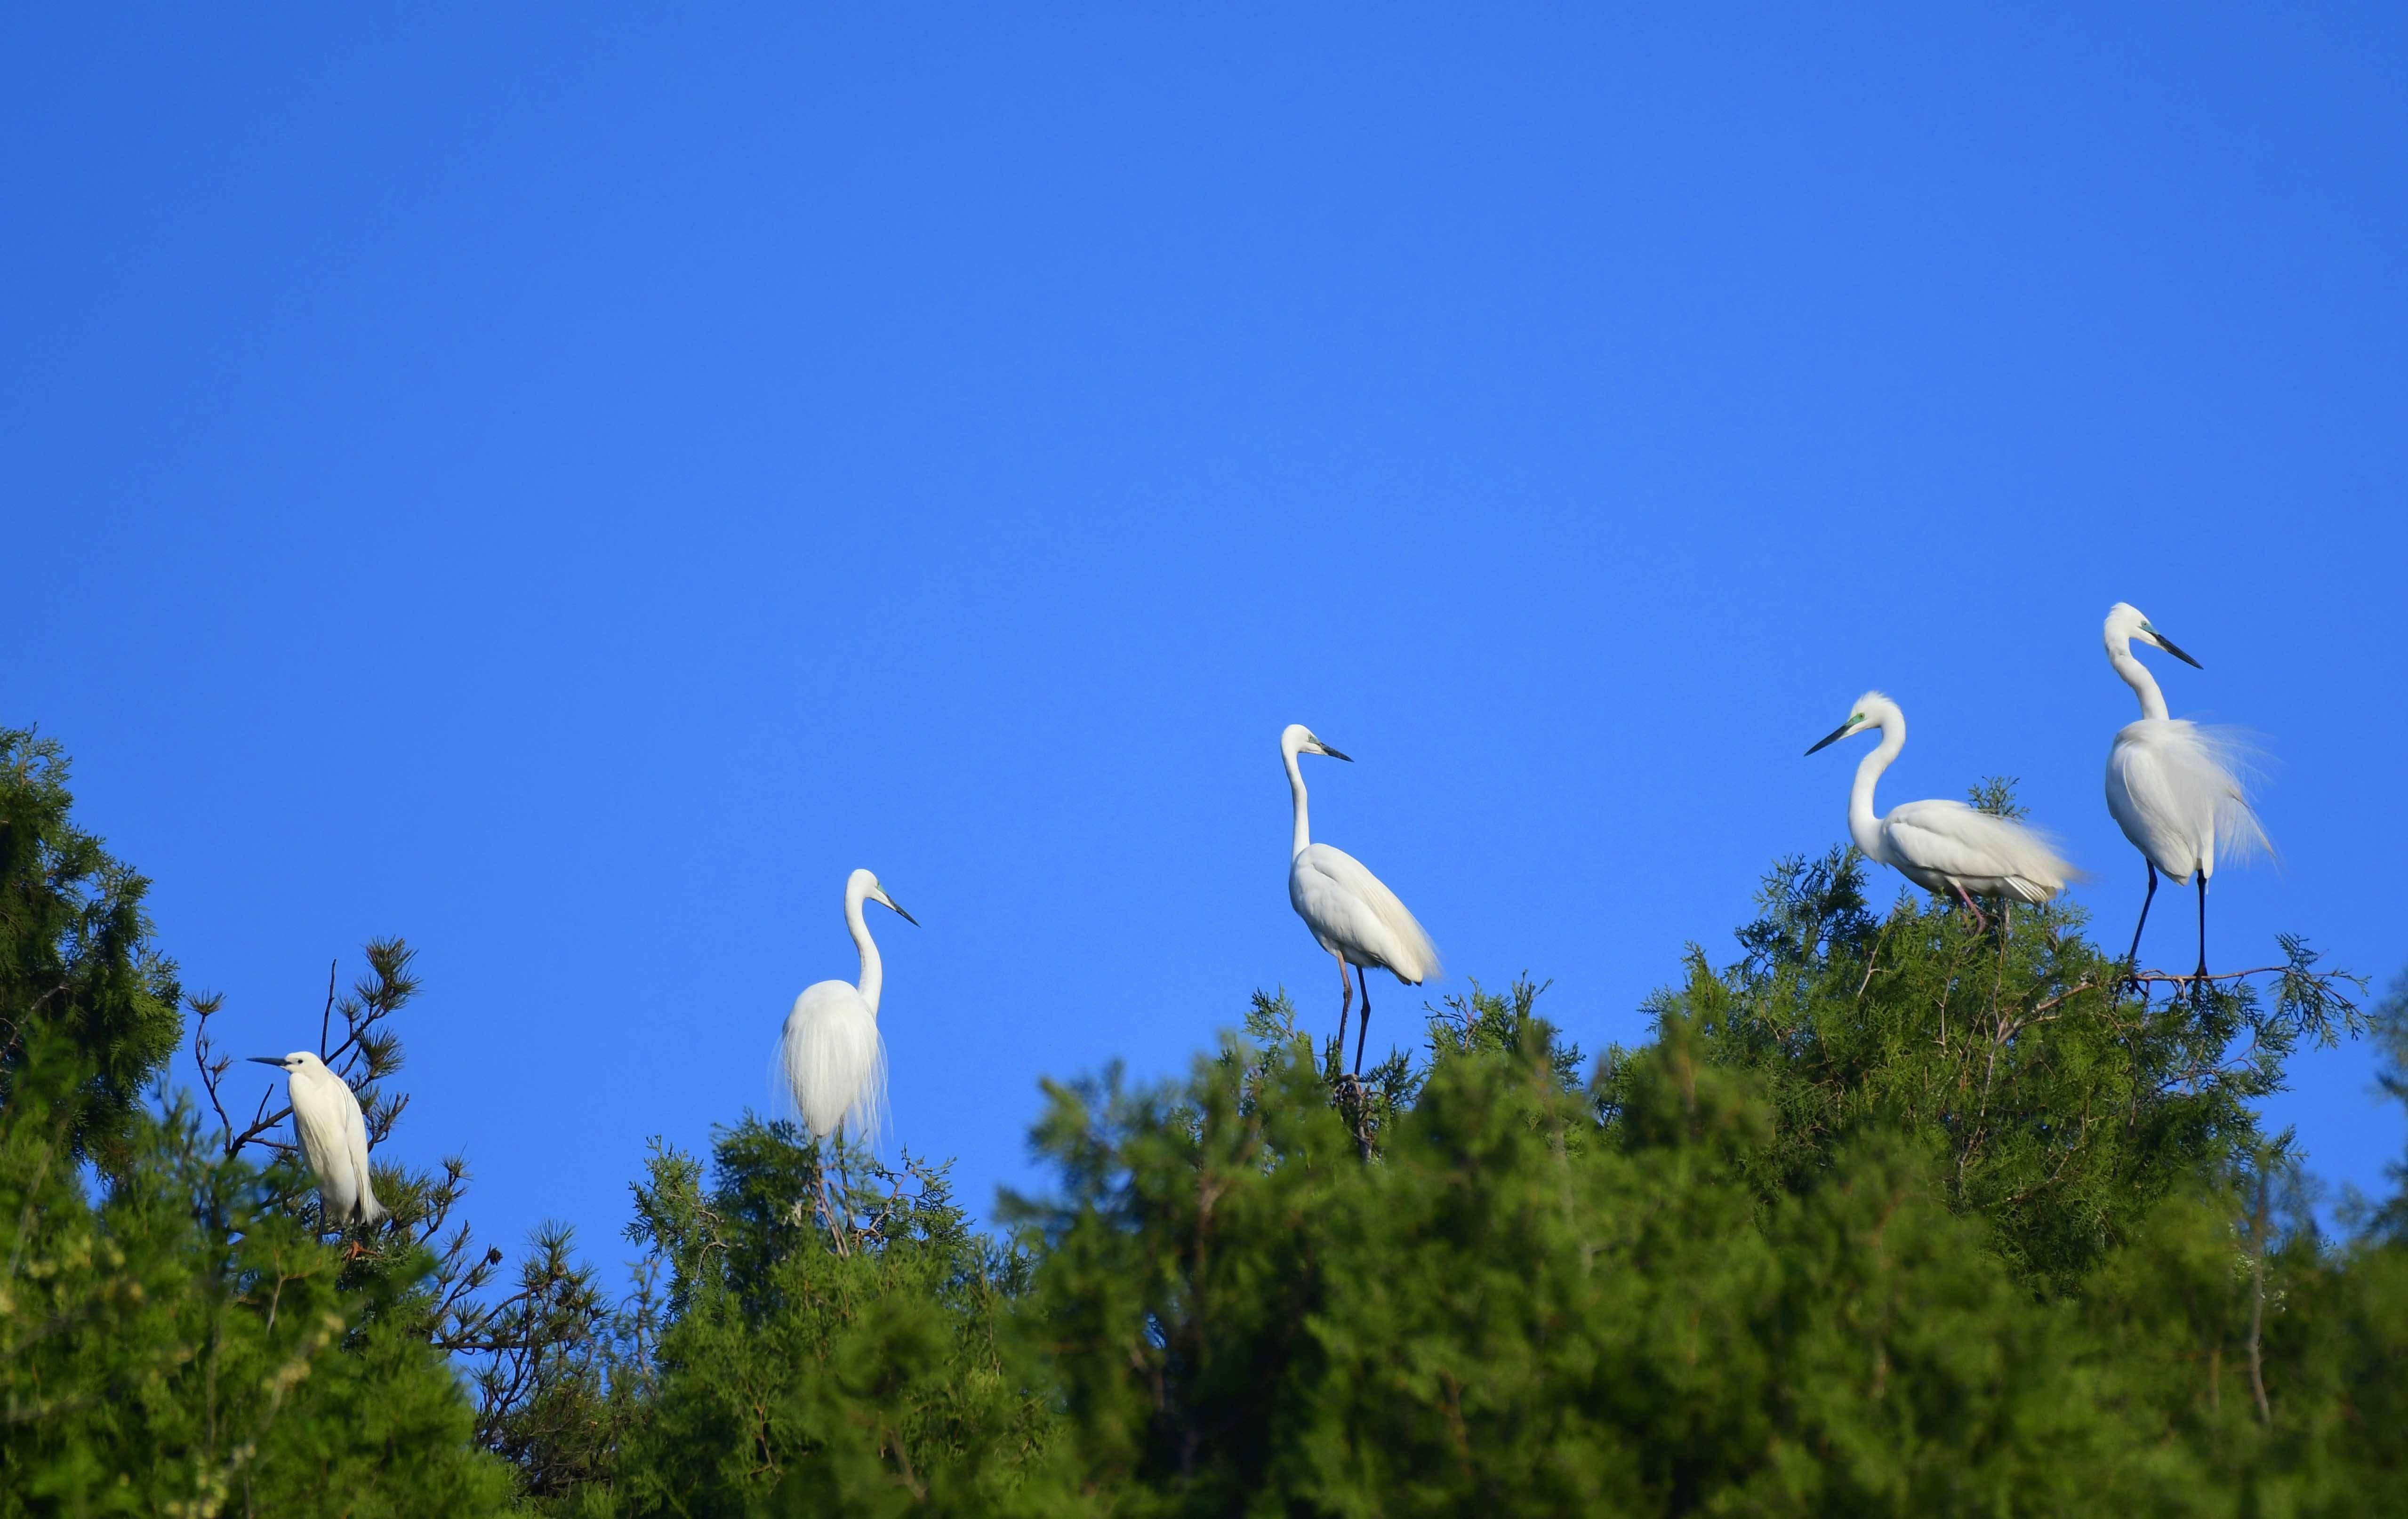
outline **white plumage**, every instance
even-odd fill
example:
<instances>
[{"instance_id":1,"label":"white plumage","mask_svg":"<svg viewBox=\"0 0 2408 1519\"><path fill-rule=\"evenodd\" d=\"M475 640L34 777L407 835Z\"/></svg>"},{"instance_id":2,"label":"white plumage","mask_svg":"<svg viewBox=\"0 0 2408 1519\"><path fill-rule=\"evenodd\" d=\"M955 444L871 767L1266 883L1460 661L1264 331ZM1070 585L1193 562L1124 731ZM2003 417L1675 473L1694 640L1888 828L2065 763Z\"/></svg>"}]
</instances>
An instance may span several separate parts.
<instances>
[{"instance_id":1,"label":"white plumage","mask_svg":"<svg viewBox=\"0 0 2408 1519\"><path fill-rule=\"evenodd\" d=\"M1386 968L1402 983L1418 985L1440 972L1438 952L1426 931L1396 895L1354 857L1332 846L1311 842L1307 794L1298 764L1299 753L1314 753L1347 761L1350 757L1329 747L1301 724L1289 724L1281 735L1281 753L1293 795L1293 842L1289 886L1292 904L1319 944L1339 961L1342 980L1340 1051L1355 986L1361 984L1364 1010L1354 1065L1358 1074L1370 1015L1366 968Z\"/></svg>"},{"instance_id":2,"label":"white plumage","mask_svg":"<svg viewBox=\"0 0 2408 1519\"><path fill-rule=\"evenodd\" d=\"M831 979L810 985L797 996L784 1023L778 1058L787 1091L804 1125L815 1138L824 1139L848 1123L856 1140L874 1143L883 1117L887 1063L877 1019L882 982L882 962L863 917L864 901L875 900L916 925L916 922L886 895L870 870L855 869L848 879L844 899L845 921L859 953L859 984Z\"/></svg>"},{"instance_id":3,"label":"white plumage","mask_svg":"<svg viewBox=\"0 0 2408 1519\"><path fill-rule=\"evenodd\" d=\"M2248 765L2248 745L2234 734L2185 720L2142 718L2118 731L2108 760L2105 788L2109 810L2127 837L2155 867L2180 884L2188 884L2194 872L2212 877L2219 862L2234 862L2268 849L2270 845L2237 772Z\"/></svg>"},{"instance_id":4,"label":"white plumage","mask_svg":"<svg viewBox=\"0 0 2408 1519\"><path fill-rule=\"evenodd\" d=\"M2037 905L2053 899L2075 872L2042 834L2018 823L1950 800L1923 800L1898 805L1885 817L1873 810L1874 782L1905 745L1906 728L1901 709L1879 691L1871 691L1857 699L1847 721L1807 751L1811 754L1846 736L1878 727L1883 739L1859 764L1852 788L1848 823L1853 840L1867 856L1894 868L1928 891L1959 898L1982 920L1974 896L1998 896Z\"/></svg>"},{"instance_id":5,"label":"white plumage","mask_svg":"<svg viewBox=\"0 0 2408 1519\"><path fill-rule=\"evenodd\" d=\"M2105 789L2108 810L2149 865L2149 883L2130 957L2136 967L2140 939L2160 871L2181 885L2197 877L2200 917L2199 974L2205 975L2204 925L2206 888L2218 864L2269 850L2269 841L2246 795L2242 774L2250 768L2251 747L2240 732L2172 719L2155 677L2130 651L2135 639L2150 644L2198 668L2198 662L2162 635L2135 607L2117 602L2104 620L2104 643L2110 664L2134 691L2143 715L2116 733L2106 766Z\"/></svg>"},{"instance_id":6,"label":"white plumage","mask_svg":"<svg viewBox=\"0 0 2408 1519\"><path fill-rule=\"evenodd\" d=\"M357 1098L347 1084L314 1053L300 1050L282 1057L250 1057L256 1062L277 1067L287 1074L289 1102L300 1148L319 1185L323 1221L333 1230L372 1224L387 1215L373 1195L365 1117Z\"/></svg>"}]
</instances>

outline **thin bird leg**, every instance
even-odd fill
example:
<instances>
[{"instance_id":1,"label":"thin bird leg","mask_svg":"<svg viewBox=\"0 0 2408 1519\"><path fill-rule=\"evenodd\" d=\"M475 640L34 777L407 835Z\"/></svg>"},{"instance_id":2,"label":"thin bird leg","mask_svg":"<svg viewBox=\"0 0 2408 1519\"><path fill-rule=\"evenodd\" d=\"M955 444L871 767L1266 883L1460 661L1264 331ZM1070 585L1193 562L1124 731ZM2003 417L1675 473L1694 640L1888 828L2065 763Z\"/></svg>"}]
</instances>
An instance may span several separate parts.
<instances>
[{"instance_id":1,"label":"thin bird leg","mask_svg":"<svg viewBox=\"0 0 2408 1519\"><path fill-rule=\"evenodd\" d=\"M836 1252L840 1258L848 1254L843 1235L838 1225L835 1204L829 1191L825 1171L823 1167L819 1180L819 1188L824 1212Z\"/></svg>"},{"instance_id":2,"label":"thin bird leg","mask_svg":"<svg viewBox=\"0 0 2408 1519\"><path fill-rule=\"evenodd\" d=\"M839 1225L837 1206L829 1189L825 1156L826 1149L824 1145L819 1167L819 1187L824 1213L838 1256L842 1257L849 1254L844 1234ZM833 1145L840 1143L841 1124L831 1135L827 1143Z\"/></svg>"},{"instance_id":3,"label":"thin bird leg","mask_svg":"<svg viewBox=\"0 0 2408 1519\"><path fill-rule=\"evenodd\" d=\"M2205 945L2205 927L2209 878L2205 868L2199 870L2197 881L2199 917L2199 959L2195 974L2194 993L2201 992L2207 984L2208 970Z\"/></svg>"},{"instance_id":4,"label":"thin bird leg","mask_svg":"<svg viewBox=\"0 0 2408 1519\"><path fill-rule=\"evenodd\" d=\"M1960 883L1952 882L1952 888L1968 910L1971 912L1975 919L1977 932L1986 932L1987 920L1974 901Z\"/></svg>"},{"instance_id":5,"label":"thin bird leg","mask_svg":"<svg viewBox=\"0 0 2408 1519\"><path fill-rule=\"evenodd\" d=\"M1357 966L1357 980L1361 982L1362 1013L1359 1025L1357 1047L1354 1067L1354 1073L1358 1079L1364 1050L1364 1043L1367 1039L1370 1010L1367 981L1363 967Z\"/></svg>"},{"instance_id":6,"label":"thin bird leg","mask_svg":"<svg viewBox=\"0 0 2408 1519\"><path fill-rule=\"evenodd\" d=\"M2148 881L2143 910L2138 921L2128 958L2128 977L2137 977L2137 956L2143 928L2158 882L2158 876L2153 861L2147 861Z\"/></svg>"},{"instance_id":7,"label":"thin bird leg","mask_svg":"<svg viewBox=\"0 0 2408 1519\"><path fill-rule=\"evenodd\" d=\"M1341 953L1337 956L1340 970L1342 1000L1341 1005L1341 1020L1337 1049L1340 1060L1343 1060L1343 1048L1354 996L1354 983L1348 973L1348 964Z\"/></svg>"}]
</instances>

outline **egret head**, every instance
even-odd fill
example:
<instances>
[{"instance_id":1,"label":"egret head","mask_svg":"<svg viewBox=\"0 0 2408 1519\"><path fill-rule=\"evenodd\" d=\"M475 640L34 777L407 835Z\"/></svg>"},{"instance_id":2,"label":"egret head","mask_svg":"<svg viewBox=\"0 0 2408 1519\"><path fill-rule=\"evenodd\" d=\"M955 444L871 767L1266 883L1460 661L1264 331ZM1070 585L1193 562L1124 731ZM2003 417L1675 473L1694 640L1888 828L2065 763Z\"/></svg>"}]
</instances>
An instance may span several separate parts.
<instances>
[{"instance_id":1,"label":"egret head","mask_svg":"<svg viewBox=\"0 0 2408 1519\"><path fill-rule=\"evenodd\" d=\"M1902 722L1902 711L1894 701L1876 690L1867 692L1853 704L1847 720L1804 752L1810 755L1843 738L1894 722Z\"/></svg>"},{"instance_id":2,"label":"egret head","mask_svg":"<svg viewBox=\"0 0 2408 1519\"><path fill-rule=\"evenodd\" d=\"M317 1053L308 1051L296 1051L282 1056L267 1056L247 1057L253 1062L273 1066L284 1070L289 1075L298 1075L306 1073L330 1073L321 1057Z\"/></svg>"},{"instance_id":3,"label":"egret head","mask_svg":"<svg viewBox=\"0 0 2408 1519\"><path fill-rule=\"evenodd\" d=\"M2141 641L2157 647L2196 668L2200 666L2198 661L2172 642L2137 609L2128 604L2119 602L2110 609L2104 626L2105 643L2111 656L2128 652L2130 642Z\"/></svg>"},{"instance_id":4,"label":"egret head","mask_svg":"<svg viewBox=\"0 0 2408 1519\"><path fill-rule=\"evenodd\" d=\"M1351 762L1350 756L1327 745L1302 724L1291 724L1283 732L1281 745L1283 756L1290 757L1302 753L1318 754Z\"/></svg>"},{"instance_id":5,"label":"egret head","mask_svg":"<svg viewBox=\"0 0 2408 1519\"><path fill-rule=\"evenodd\" d=\"M866 869L855 869L848 881L848 896L857 894L861 900L873 901L888 908L907 922L917 925L916 919L896 903L881 885L873 873Z\"/></svg>"}]
</instances>

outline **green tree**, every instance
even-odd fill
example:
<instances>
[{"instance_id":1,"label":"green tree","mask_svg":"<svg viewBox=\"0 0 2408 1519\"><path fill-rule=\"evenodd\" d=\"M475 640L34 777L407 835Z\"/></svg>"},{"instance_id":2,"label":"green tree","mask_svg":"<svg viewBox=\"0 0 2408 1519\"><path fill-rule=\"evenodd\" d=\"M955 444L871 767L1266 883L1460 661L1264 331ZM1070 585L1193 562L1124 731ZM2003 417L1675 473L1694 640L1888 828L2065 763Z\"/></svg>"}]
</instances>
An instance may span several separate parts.
<instances>
[{"instance_id":1,"label":"green tree","mask_svg":"<svg viewBox=\"0 0 2408 1519\"><path fill-rule=\"evenodd\" d=\"M1202 1064L1184 1084L1133 1091L1111 1080L1056 1088L1038 1138L1064 1183L1053 1198L1020 1205L1044 1249L1024 1317L1054 1362L1087 1484L1125 1513L1681 1512L1718 1507L1796 1513L2061 1510L2114 1478L2113 1454L2072 1353L2081 1325L2021 1290L1981 1224L1945 1207L1926 1155L1911 1144L1860 1142L1806 1191L1767 1211L1750 1179L1774 1130L1746 1075L1711 1067L1684 1022L1619 1066L1612 1124L1599 1123L1596 1095L1570 1082L1526 984L1510 997L1479 994L1436 1021L1427 1076L1367 1165L1307 1043Z\"/></svg>"},{"instance_id":2,"label":"green tree","mask_svg":"<svg viewBox=\"0 0 2408 1519\"><path fill-rule=\"evenodd\" d=\"M1736 964L1716 972L1693 952L1685 985L1655 1000L1655 1039L1586 1064L1536 1011L1541 987L1477 988L1431 1010L1424 1059L1393 1058L1358 1083L1297 1026L1283 996L1257 996L1246 1029L1178 1082L1132 1086L1118 1070L1051 1086L1033 1140L1055 1176L1047 1194L1008 1199L1018 1254L980 1242L926 1172L888 1173L752 1120L720 1137L711 1171L673 1151L656 1154L634 1230L668 1281L589 1375L594 1480L563 1505L593 1512L1523 1513L2340 1512L2376 1511L2401 1492L2400 1457L2381 1436L2402 1413L2408 1254L2379 1231L2340 1245L2316 1234L2295 1157L2251 1113L2299 1044L2358 1026L2346 987L2294 942L2262 993L2244 979L2167 1001L2139 995L2063 914L2022 912L1985 932L1910 899L1877 921L1846 853L1775 870ZM820 1210L822 1165L866 1179Z\"/></svg>"},{"instance_id":3,"label":"green tree","mask_svg":"<svg viewBox=\"0 0 2408 1519\"><path fill-rule=\"evenodd\" d=\"M72 1152L115 1165L127 1124L148 1084L164 1069L181 1035L176 966L154 949L144 902L150 882L73 823L68 762L57 743L26 730L0 727L0 1101L7 1101L37 1050L48 1059L72 1058L82 1077L73 1096L62 1096Z\"/></svg>"},{"instance_id":4,"label":"green tree","mask_svg":"<svg viewBox=\"0 0 2408 1519\"><path fill-rule=\"evenodd\" d=\"M0 1513L470 1513L497 1512L510 1494L509 1471L472 1444L473 1417L442 1337L478 1313L461 1296L468 1272L425 1248L462 1177L379 1176L407 1226L354 1255L320 1241L313 1186L290 1151L264 1150L264 1168L242 1153L274 1125L208 1136L186 1099L138 1100L179 1039L179 987L140 905L148 883L72 822L64 760L53 743L0 731L0 1225L9 1269L0 1288ZM346 1003L346 1025L374 1071L398 1068L399 1046L376 1026L414 990L399 944L373 946L366 1002ZM368 1107L380 1139L403 1104L369 1091ZM209 1057L199 1050L212 1103L225 1068Z\"/></svg>"},{"instance_id":5,"label":"green tree","mask_svg":"<svg viewBox=\"0 0 2408 1519\"><path fill-rule=\"evenodd\" d=\"M1777 866L1727 965L1692 948L1645 1043L1590 1062L1551 1026L1527 979L1427 1009L1427 1046L1354 1079L1275 995L1182 1080L1134 1086L1118 1071L1050 1086L1033 1140L1054 1178L1042 1196L1008 1198L1009 1245L974 1231L938 1165L876 1157L750 1117L717 1134L708 1161L658 1146L636 1197L634 1290L614 1303L560 1228L540 1230L513 1272L460 1221L466 1166L397 1167L383 1147L408 1105L397 1020L419 991L407 945L380 939L348 992L331 976L318 1049L362 1094L391 1220L329 1243L271 1083L245 1108L208 1034L216 998L190 999L211 1131L180 1097L149 1109L130 1096L175 1039L175 977L150 945L136 878L71 826L57 752L16 735L0 788L7 838L39 842L10 875L0 1124L0 1513L435 1513L1456 1514L2367 1513L2408 1508L2408 1166L2346 1240L2320 1233L2301 1157L2254 1114L2297 1049L2370 1027L2344 977L2287 939L2275 964L2202 982L2127 970L2085 939L2078 911L2017 910L1985 924L1909 895L1876 913L1853 853ZM2408 1099L2408 978L2371 1015L2390 1095ZM2012 811L2011 787L1994 781L1975 800Z\"/></svg>"},{"instance_id":6,"label":"green tree","mask_svg":"<svg viewBox=\"0 0 2408 1519\"><path fill-rule=\"evenodd\" d=\"M2243 1155L2260 1139L2253 1104L2280 1086L2284 1061L2303 1043L2329 1043L2364 1028L2348 976L2321 971L2304 940L2286 937L2269 996L2239 977L2161 1000L2125 987L2122 964L2082 937L2083 912L2072 906L2005 911L1981 929L1965 914L1904 893L1879 917L1866 904L1862 856L1843 848L1817 861L1782 861L1760 890L1761 917L1741 932L1742 958L1718 968L1693 944L1683 982L1653 999L1655 1015L1693 1025L1710 1064L1749 1072L1775 1112L1775 1138L1754 1164L1754 1183L1767 1198L1801 1192L1862 1134L1905 1132L1930 1148L1949 1206L1985 1218L2018 1270L2064 1289L2078 1281L2155 1205L2190 1179ZM1621 1101L1614 1056L1601 1084L1608 1111Z\"/></svg>"},{"instance_id":7,"label":"green tree","mask_svg":"<svg viewBox=\"0 0 2408 1519\"><path fill-rule=\"evenodd\" d=\"M997 1332L1004 1307L1025 1287L1025 1261L977 1236L952 1197L944 1170L904 1156L898 1168L882 1167L864 1150L816 1145L787 1124L749 1119L717 1136L710 1186L696 1159L674 1150L656 1149L629 1234L666 1270L660 1326L629 1334L630 1344L657 1334L652 1364L602 1367L601 1383L642 1390L638 1406L621 1411L624 1447L615 1475L579 1498L586 1511L638 1514L1065 1512L1066 1490L1043 1482L1053 1438L1050 1411ZM818 1208L824 1166L835 1216Z\"/></svg>"},{"instance_id":8,"label":"green tree","mask_svg":"<svg viewBox=\"0 0 2408 1519\"><path fill-rule=\"evenodd\" d=\"M404 1328L445 1354L467 1375L477 1401L476 1442L511 1461L525 1494L542 1498L566 1492L592 1477L596 1359L607 1351L621 1315L589 1266L576 1259L573 1234L556 1224L538 1227L516 1268L513 1290L502 1291L505 1253L480 1241L459 1212L470 1182L466 1160L449 1155L432 1168L395 1163L386 1146L409 1103L396 1081L407 1061L396 1020L423 991L406 941L386 938L365 946L366 972L345 989L332 966L315 1049L361 1101L371 1148L375 1189L388 1214L375 1225L353 1231L341 1280L346 1288L371 1292L380 1312L400 1315ZM219 1052L210 1031L222 999L193 996L193 1055L224 1156L276 1160L277 1207L314 1236L324 1233L318 1195L286 1127L290 1115L280 1077L260 1078L256 1101L229 1114L230 1072L250 1069Z\"/></svg>"},{"instance_id":9,"label":"green tree","mask_svg":"<svg viewBox=\"0 0 2408 1519\"><path fill-rule=\"evenodd\" d=\"M471 1412L446 1361L393 1310L391 1285L347 1286L343 1260L280 1204L293 1180L213 1153L189 1109L124 1114L114 1130L116 1166L103 1197L91 1197L73 1154L90 1081L64 1040L38 1049L0 1114L0 1222L10 1271L0 1294L0 1514L471 1514L502 1512L510 1490L508 1470L471 1445ZM414 1269L387 1279L409 1284L432 1265L422 1254Z\"/></svg>"}]
</instances>

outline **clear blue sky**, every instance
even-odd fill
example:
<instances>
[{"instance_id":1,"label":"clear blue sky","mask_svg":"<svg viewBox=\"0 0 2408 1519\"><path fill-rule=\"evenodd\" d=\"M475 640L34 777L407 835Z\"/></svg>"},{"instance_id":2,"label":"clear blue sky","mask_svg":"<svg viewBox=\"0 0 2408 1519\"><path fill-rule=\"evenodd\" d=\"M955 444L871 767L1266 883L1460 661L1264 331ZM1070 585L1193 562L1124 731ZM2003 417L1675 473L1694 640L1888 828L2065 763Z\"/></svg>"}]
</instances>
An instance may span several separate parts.
<instances>
[{"instance_id":1,"label":"clear blue sky","mask_svg":"<svg viewBox=\"0 0 2408 1519\"><path fill-rule=\"evenodd\" d=\"M648 1136L690 1146L765 1096L767 1051L796 990L853 967L838 910L845 872L869 865L926 926L882 917L896 1128L912 1149L956 1157L971 1201L1019 1180L1042 1074L1178 1071L1268 985L1334 1022L1332 973L1287 907L1280 726L1303 720L1360 762L1316 767L1315 824L1402 892L1463 978L1554 977L1547 1010L1589 1047L1644 1034L1639 1005L1695 939L1722 958L1768 861L1841 840L1852 753L1799 756L1871 684L1900 698L1915 727L1885 796L1948 795L2000 771L2097 876L2078 895L2120 942L2142 881L2100 797L2108 740L2134 709L2099 649L2106 606L2133 600L2207 666L2160 666L2175 710L2258 727L2283 762L2263 810L2285 860L2219 882L2216 960L2257 962L2291 928L2384 982L2402 967L2408 441L2408 34L2398 7L1762 11L1220 7L1182 10L847 7L847 20L660 7L13 8L0 22L0 433L8 519L0 713L70 746L85 823L156 878L155 918L193 987L223 991L237 1053L306 1043L330 956L395 932L422 950L403 1153L470 1156L480 1226L506 1240L553 1215L609 1263ZM2358 1048L2303 1059L2275 1109L2327 1176L2372 1186L2403 1140ZM2187 966L2186 913L2169 911L2150 958ZM1415 998L1389 986L1377 1032L1402 1033Z\"/></svg>"}]
</instances>

